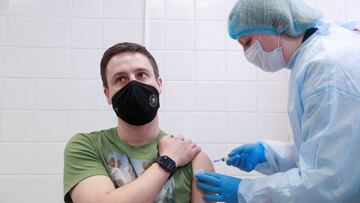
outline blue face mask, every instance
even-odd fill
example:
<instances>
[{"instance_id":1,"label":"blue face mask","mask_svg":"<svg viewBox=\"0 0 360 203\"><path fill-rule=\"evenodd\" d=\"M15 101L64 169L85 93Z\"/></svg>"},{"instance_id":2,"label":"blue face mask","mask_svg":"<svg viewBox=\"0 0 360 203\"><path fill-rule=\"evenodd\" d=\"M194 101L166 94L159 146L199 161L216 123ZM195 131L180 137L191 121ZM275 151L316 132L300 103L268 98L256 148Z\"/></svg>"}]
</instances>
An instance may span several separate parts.
<instances>
[{"instance_id":1,"label":"blue face mask","mask_svg":"<svg viewBox=\"0 0 360 203\"><path fill-rule=\"evenodd\" d=\"M252 44L245 52L245 56L249 62L250 62L256 66L267 72L275 72L282 69L286 67L286 66L283 55L282 48L279 46L275 49L273 51L269 52L264 51L258 40L255 40Z\"/></svg>"}]
</instances>

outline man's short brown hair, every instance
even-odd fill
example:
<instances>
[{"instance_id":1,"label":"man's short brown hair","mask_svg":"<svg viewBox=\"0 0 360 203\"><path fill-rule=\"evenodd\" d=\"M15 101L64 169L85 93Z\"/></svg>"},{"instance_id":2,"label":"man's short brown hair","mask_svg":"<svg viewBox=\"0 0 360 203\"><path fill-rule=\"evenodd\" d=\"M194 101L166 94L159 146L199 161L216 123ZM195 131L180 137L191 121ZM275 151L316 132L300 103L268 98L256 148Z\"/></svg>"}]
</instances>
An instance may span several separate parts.
<instances>
[{"instance_id":1,"label":"man's short brown hair","mask_svg":"<svg viewBox=\"0 0 360 203\"><path fill-rule=\"evenodd\" d=\"M139 53L143 55L148 58L151 64L156 78L160 77L159 76L159 73L157 64L154 58L150 53L145 47L135 43L125 42L121 43L119 43L113 46L106 50L101 60L100 67L101 78L103 83L103 87L108 88L108 83L106 77L106 68L108 63L113 56L122 53Z\"/></svg>"}]
</instances>

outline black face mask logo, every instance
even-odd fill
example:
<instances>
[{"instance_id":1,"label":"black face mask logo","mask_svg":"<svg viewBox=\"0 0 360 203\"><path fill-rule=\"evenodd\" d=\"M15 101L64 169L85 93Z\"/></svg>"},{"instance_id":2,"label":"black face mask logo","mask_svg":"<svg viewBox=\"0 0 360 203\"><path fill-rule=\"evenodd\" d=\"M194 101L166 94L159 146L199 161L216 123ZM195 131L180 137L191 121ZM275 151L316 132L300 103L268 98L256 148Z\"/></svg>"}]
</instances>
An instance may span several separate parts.
<instances>
[{"instance_id":1,"label":"black face mask logo","mask_svg":"<svg viewBox=\"0 0 360 203\"><path fill-rule=\"evenodd\" d=\"M155 117L160 106L159 101L159 93L155 87L136 81L132 81L127 84L113 96L112 101L112 105L115 112L118 117L128 123L132 125L140 126L148 123L152 121Z\"/></svg>"}]
</instances>

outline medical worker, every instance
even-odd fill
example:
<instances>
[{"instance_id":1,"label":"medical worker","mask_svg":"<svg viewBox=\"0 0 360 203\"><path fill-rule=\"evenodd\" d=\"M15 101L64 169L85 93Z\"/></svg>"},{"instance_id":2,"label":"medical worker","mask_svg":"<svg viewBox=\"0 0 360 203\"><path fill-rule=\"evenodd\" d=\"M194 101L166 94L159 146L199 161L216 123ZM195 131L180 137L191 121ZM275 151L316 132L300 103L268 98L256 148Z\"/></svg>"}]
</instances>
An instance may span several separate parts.
<instances>
[{"instance_id":1,"label":"medical worker","mask_svg":"<svg viewBox=\"0 0 360 203\"><path fill-rule=\"evenodd\" d=\"M271 141L262 141L237 147L228 154L230 158L226 163L248 172L255 170L268 176L250 180L232 177L216 173L198 173L196 176L198 180L197 186L207 192L203 198L207 200L226 202L254 202L258 203L267 202L285 203L292 202L303 203L360 202L360 36L356 32L344 27L321 21L322 14L308 6L301 0L238 0L231 12L228 19L228 31L230 36L242 45L247 60L263 70L269 72L275 72L287 67L291 72L289 87L288 111L294 138L294 144Z\"/></svg>"}]
</instances>

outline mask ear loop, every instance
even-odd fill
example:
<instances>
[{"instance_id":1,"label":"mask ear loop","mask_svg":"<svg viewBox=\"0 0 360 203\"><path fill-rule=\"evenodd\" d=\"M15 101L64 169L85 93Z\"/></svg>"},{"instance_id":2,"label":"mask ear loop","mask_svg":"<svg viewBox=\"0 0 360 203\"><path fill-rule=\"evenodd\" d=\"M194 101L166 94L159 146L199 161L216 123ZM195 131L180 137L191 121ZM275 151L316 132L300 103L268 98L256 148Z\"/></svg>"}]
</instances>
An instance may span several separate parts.
<instances>
[{"instance_id":1,"label":"mask ear loop","mask_svg":"<svg viewBox=\"0 0 360 203\"><path fill-rule=\"evenodd\" d=\"M262 44L260 43L262 34L260 34L260 36L258 40L259 44Z\"/></svg>"},{"instance_id":2,"label":"mask ear loop","mask_svg":"<svg viewBox=\"0 0 360 203\"><path fill-rule=\"evenodd\" d=\"M280 48L280 41L281 35L279 35L278 42L278 48Z\"/></svg>"},{"instance_id":3,"label":"mask ear loop","mask_svg":"<svg viewBox=\"0 0 360 203\"><path fill-rule=\"evenodd\" d=\"M280 44L281 34L279 34L278 44L278 48L282 48L281 49L283 52L283 48L279 46L281 45ZM282 53L282 57L284 61L285 67L287 64L285 62L285 60L283 55Z\"/></svg>"},{"instance_id":4,"label":"mask ear loop","mask_svg":"<svg viewBox=\"0 0 360 203\"><path fill-rule=\"evenodd\" d=\"M280 48L280 42L281 36L279 33L278 43L278 47L276 48ZM262 44L260 42L262 34L260 34L260 36L258 40L259 43Z\"/></svg>"},{"instance_id":5,"label":"mask ear loop","mask_svg":"<svg viewBox=\"0 0 360 203\"><path fill-rule=\"evenodd\" d=\"M260 46L261 50L264 51L264 50L261 44L261 38L262 34L260 34L260 37L255 41L257 41L259 46Z\"/></svg>"}]
</instances>

